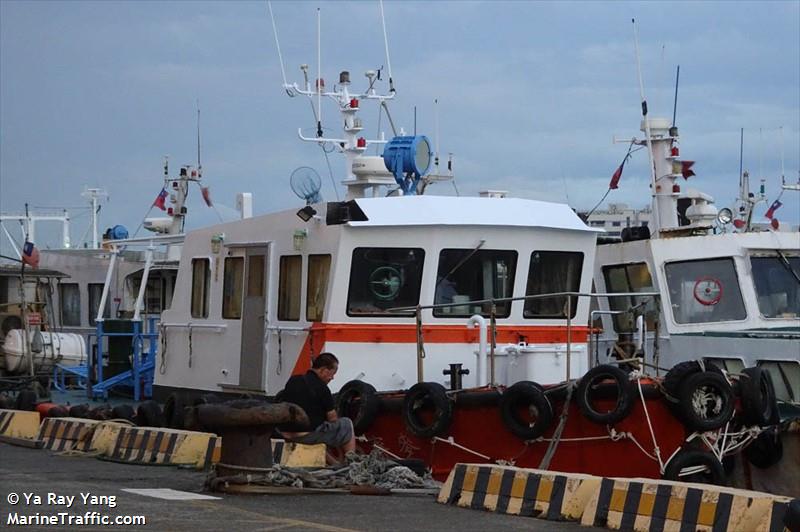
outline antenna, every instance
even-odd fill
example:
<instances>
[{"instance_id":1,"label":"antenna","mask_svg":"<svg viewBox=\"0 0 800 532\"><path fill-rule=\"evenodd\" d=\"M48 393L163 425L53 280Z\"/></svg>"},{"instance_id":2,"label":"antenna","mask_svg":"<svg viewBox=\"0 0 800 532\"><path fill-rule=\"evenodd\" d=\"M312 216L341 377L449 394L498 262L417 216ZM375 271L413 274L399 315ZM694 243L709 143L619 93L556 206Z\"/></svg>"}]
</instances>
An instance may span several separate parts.
<instances>
[{"instance_id":1,"label":"antenna","mask_svg":"<svg viewBox=\"0 0 800 532\"><path fill-rule=\"evenodd\" d=\"M417 107L415 104L414 109L414 136L418 135L417 134Z\"/></svg>"},{"instance_id":2,"label":"antenna","mask_svg":"<svg viewBox=\"0 0 800 532\"><path fill-rule=\"evenodd\" d=\"M739 174L739 178L740 196L743 183L743 128L740 128L740 141Z\"/></svg>"},{"instance_id":3,"label":"antenna","mask_svg":"<svg viewBox=\"0 0 800 532\"><path fill-rule=\"evenodd\" d=\"M201 161L201 148L200 125L200 112L199 99L197 99L197 165L198 177L200 177L202 168Z\"/></svg>"},{"instance_id":4,"label":"antenna","mask_svg":"<svg viewBox=\"0 0 800 532\"><path fill-rule=\"evenodd\" d=\"M439 121L438 98L433 101L435 106L434 108L435 130L435 142L436 146L435 149L435 153L434 164L437 170L438 175L439 161L440 146L439 129Z\"/></svg>"},{"instance_id":5,"label":"antenna","mask_svg":"<svg viewBox=\"0 0 800 532\"><path fill-rule=\"evenodd\" d=\"M317 8L317 39L318 67L317 92L318 99L317 130L317 137L323 137L321 115L321 99L323 80L321 72L321 12L320 8Z\"/></svg>"},{"instance_id":6,"label":"antenna","mask_svg":"<svg viewBox=\"0 0 800 532\"><path fill-rule=\"evenodd\" d=\"M384 11L383 4L383 0L379 0L380 9L381 13L381 19L384 37L385 50L387 62L387 67L389 79L389 92L395 92L393 81L391 65L389 54L388 40L386 28Z\"/></svg>"},{"instance_id":7,"label":"antenna","mask_svg":"<svg viewBox=\"0 0 800 532\"><path fill-rule=\"evenodd\" d=\"M781 165L781 177L782 185L785 184L785 178L784 155L784 143L783 126L779 126L780 138L780 143Z\"/></svg>"},{"instance_id":8,"label":"antenna","mask_svg":"<svg viewBox=\"0 0 800 532\"><path fill-rule=\"evenodd\" d=\"M652 193L654 197L658 194L656 188L656 180L653 150L652 145L650 125L648 117L648 113L647 102L645 96L641 69L638 32L638 27L635 22L635 19L632 19L634 34L635 52L636 58L638 79L640 88L641 103L643 120L645 125L646 140L648 151L651 180ZM658 201L653 201L654 219L659 221L658 206L657 208Z\"/></svg>"},{"instance_id":9,"label":"antenna","mask_svg":"<svg viewBox=\"0 0 800 532\"><path fill-rule=\"evenodd\" d=\"M290 96L294 95L289 91L288 86L283 60L280 47L278 37L274 15L272 10L272 6L271 1L267 2L273 29L279 60L282 75L284 87L289 95Z\"/></svg>"},{"instance_id":10,"label":"antenna","mask_svg":"<svg viewBox=\"0 0 800 532\"><path fill-rule=\"evenodd\" d=\"M674 100L672 124L674 128L676 125L676 113L677 109L678 91L679 81L680 69L680 65L677 65Z\"/></svg>"}]
</instances>

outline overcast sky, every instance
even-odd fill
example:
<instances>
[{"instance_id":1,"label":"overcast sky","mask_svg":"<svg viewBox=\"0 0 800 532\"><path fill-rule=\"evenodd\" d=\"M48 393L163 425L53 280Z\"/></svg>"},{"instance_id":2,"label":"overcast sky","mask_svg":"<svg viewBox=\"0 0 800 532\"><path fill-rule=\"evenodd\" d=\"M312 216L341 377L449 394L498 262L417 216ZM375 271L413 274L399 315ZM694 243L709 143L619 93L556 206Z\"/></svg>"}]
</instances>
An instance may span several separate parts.
<instances>
[{"instance_id":1,"label":"overcast sky","mask_svg":"<svg viewBox=\"0 0 800 532\"><path fill-rule=\"evenodd\" d=\"M644 84L651 115L671 118L676 66L681 65L677 116L683 158L695 160L697 176L687 183L714 195L718 206L730 205L737 194L740 128L744 128L744 166L752 175L755 188L763 176L770 202L780 193L781 148L787 180L797 182L800 162L800 1L755 2L385 2L390 59L398 97L390 106L396 123L412 133L417 107L417 132L434 136L437 97L441 153L453 153L457 188L462 195L474 195L483 189L504 189L514 196L565 202L585 210L600 200L627 147L611 140L637 136L641 111L631 17L639 23ZM287 183L294 168L310 165L322 175L324 199L336 199L322 150L298 140L296 130L315 126L309 102L285 94L266 2L38 2L0 0L0 211L22 211L25 202L40 207L82 207L84 185L107 188L111 199L102 209L101 227L120 223L134 231L161 187L162 155L169 154L173 170L196 159L196 101L200 102L204 177L222 217L231 219L236 191L253 192L256 214L300 205ZM300 63L307 63L316 78L316 8L322 8L322 77L332 86L340 70L349 70L356 89L365 86L364 71L387 65L378 2L276 2L273 8L289 81L301 81ZM625 170L620 187L607 200L641 207L649 202L646 154L640 150ZM189 199L190 226L214 223L218 215L204 206L196 190ZM800 215L799 193L786 192L777 217L797 223ZM74 210L73 239L83 238L88 222L87 210ZM377 137L378 113L372 108L362 113L368 138ZM337 136L338 117L330 106L323 107L323 125ZM336 183L343 178L343 157L330 157ZM429 193L455 194L450 183L430 187ZM768 206L762 203L756 213L759 219ZM380 127L391 136L385 117Z\"/></svg>"}]
</instances>

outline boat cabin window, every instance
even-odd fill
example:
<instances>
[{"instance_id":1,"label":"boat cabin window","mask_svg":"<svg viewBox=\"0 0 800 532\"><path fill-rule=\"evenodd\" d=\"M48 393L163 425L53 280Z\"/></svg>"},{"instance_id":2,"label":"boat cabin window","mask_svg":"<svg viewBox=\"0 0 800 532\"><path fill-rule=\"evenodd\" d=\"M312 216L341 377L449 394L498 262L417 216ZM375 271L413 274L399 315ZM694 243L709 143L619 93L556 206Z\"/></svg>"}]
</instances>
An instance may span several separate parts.
<instances>
[{"instance_id":1,"label":"boat cabin window","mask_svg":"<svg viewBox=\"0 0 800 532\"><path fill-rule=\"evenodd\" d=\"M797 318L800 314L800 257L796 256L751 256L752 274L757 296L758 306L761 313L765 318Z\"/></svg>"},{"instance_id":2,"label":"boat cabin window","mask_svg":"<svg viewBox=\"0 0 800 532\"><path fill-rule=\"evenodd\" d=\"M517 258L517 252L509 250L458 249L444 249L440 251L434 304L460 303L458 305L433 309L433 315L437 317L468 317L475 314L490 316L491 305L471 302L496 298L512 297ZM510 316L511 301L497 303L496 317L503 318Z\"/></svg>"},{"instance_id":3,"label":"boat cabin window","mask_svg":"<svg viewBox=\"0 0 800 532\"><path fill-rule=\"evenodd\" d=\"M777 399L781 401L796 403L800 403L800 362L792 361L759 361L758 366L770 372L773 382Z\"/></svg>"},{"instance_id":4,"label":"boat cabin window","mask_svg":"<svg viewBox=\"0 0 800 532\"><path fill-rule=\"evenodd\" d=\"M313 322L317 322L322 321L326 298L331 261L331 255L327 254L323 255L309 255L307 279L306 320Z\"/></svg>"},{"instance_id":5,"label":"boat cabin window","mask_svg":"<svg viewBox=\"0 0 800 532\"><path fill-rule=\"evenodd\" d=\"M206 258L196 258L192 260L192 282L191 305L191 316L194 318L208 318L210 275L210 261Z\"/></svg>"},{"instance_id":6,"label":"boat cabin window","mask_svg":"<svg viewBox=\"0 0 800 532\"><path fill-rule=\"evenodd\" d=\"M225 319L240 319L242 311L242 299L244 272L244 257L226 257L224 265L223 296L222 297L222 317Z\"/></svg>"},{"instance_id":7,"label":"boat cabin window","mask_svg":"<svg viewBox=\"0 0 800 532\"><path fill-rule=\"evenodd\" d=\"M90 283L88 286L88 313L89 321L92 326L96 326L96 320L103 291L104 284L100 283ZM110 301L110 294L107 298L105 307L102 316L105 318L111 318Z\"/></svg>"},{"instance_id":8,"label":"boat cabin window","mask_svg":"<svg viewBox=\"0 0 800 532\"><path fill-rule=\"evenodd\" d=\"M710 363L730 373L741 373L745 366L743 360L736 358L710 357L705 357L703 359L706 363Z\"/></svg>"},{"instance_id":9,"label":"boat cabin window","mask_svg":"<svg viewBox=\"0 0 800 532\"><path fill-rule=\"evenodd\" d=\"M61 283L59 286L59 295L61 311L61 320L63 326L74 327L78 327L81 325L80 314L80 292L78 283Z\"/></svg>"},{"instance_id":10,"label":"boat cabin window","mask_svg":"<svg viewBox=\"0 0 800 532\"><path fill-rule=\"evenodd\" d=\"M733 260L729 258L675 262L665 264L666 279L669 290L673 316L676 322L682 324L716 322L742 320L746 318L746 313Z\"/></svg>"},{"instance_id":11,"label":"boat cabin window","mask_svg":"<svg viewBox=\"0 0 800 532\"><path fill-rule=\"evenodd\" d=\"M350 275L347 308L347 316L378 316L397 315L396 310L390 313L388 309L398 307L416 306L419 302L425 251L420 248L371 248L363 247L353 249Z\"/></svg>"},{"instance_id":12,"label":"boat cabin window","mask_svg":"<svg viewBox=\"0 0 800 532\"><path fill-rule=\"evenodd\" d=\"M300 317L301 301L302 261L302 256L298 255L280 257L279 293L277 314L279 320L292 321L299 321Z\"/></svg>"},{"instance_id":13,"label":"boat cabin window","mask_svg":"<svg viewBox=\"0 0 800 532\"><path fill-rule=\"evenodd\" d=\"M565 292L577 292L580 288L580 282L583 263L583 253L577 252L543 251L534 251L531 255L526 291L526 295L532 295ZM523 317L528 318L549 319L565 318L567 314L568 298L563 296L537 299L529 299L525 301ZM570 302L571 307L570 318L575 318L578 297L573 295Z\"/></svg>"},{"instance_id":14,"label":"boat cabin window","mask_svg":"<svg viewBox=\"0 0 800 532\"><path fill-rule=\"evenodd\" d=\"M606 266L602 269L606 285L607 292L611 293L654 292L653 281L646 262L635 263ZM655 300L650 297L626 296L609 297L609 308L614 311L626 311L640 304L645 303L645 316L648 331L655 327ZM614 330L618 332L632 332L635 328L635 316L630 312L622 314L612 315Z\"/></svg>"}]
</instances>

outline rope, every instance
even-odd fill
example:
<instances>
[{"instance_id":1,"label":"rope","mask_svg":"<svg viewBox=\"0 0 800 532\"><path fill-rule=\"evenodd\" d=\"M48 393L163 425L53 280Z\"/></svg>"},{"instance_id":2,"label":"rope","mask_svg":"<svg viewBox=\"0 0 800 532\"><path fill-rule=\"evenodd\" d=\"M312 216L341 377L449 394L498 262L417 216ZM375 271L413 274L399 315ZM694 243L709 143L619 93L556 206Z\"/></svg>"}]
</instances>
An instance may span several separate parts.
<instances>
[{"instance_id":1,"label":"rope","mask_svg":"<svg viewBox=\"0 0 800 532\"><path fill-rule=\"evenodd\" d=\"M660 449L657 442L652 423L643 393L641 382L641 374L636 375L637 371L631 374L637 381L637 386L642 403L646 419L651 436L654 448L655 459L658 461L660 473L663 474L665 470L665 464L661 458ZM634 440L635 443L647 454L641 446Z\"/></svg>"},{"instance_id":2,"label":"rope","mask_svg":"<svg viewBox=\"0 0 800 532\"><path fill-rule=\"evenodd\" d=\"M432 442L441 441L447 443L453 446L458 448L489 461L492 459L488 456L468 448L459 444L455 442L452 436L451 436L446 439L439 437L434 437Z\"/></svg>"},{"instance_id":3,"label":"rope","mask_svg":"<svg viewBox=\"0 0 800 532\"><path fill-rule=\"evenodd\" d=\"M538 469L548 469L551 461L555 453L567 420L569 406L575 386L575 381L571 381L567 387L567 395L560 416L559 423L553 435L553 439L550 443L547 450L540 463Z\"/></svg>"}]
</instances>

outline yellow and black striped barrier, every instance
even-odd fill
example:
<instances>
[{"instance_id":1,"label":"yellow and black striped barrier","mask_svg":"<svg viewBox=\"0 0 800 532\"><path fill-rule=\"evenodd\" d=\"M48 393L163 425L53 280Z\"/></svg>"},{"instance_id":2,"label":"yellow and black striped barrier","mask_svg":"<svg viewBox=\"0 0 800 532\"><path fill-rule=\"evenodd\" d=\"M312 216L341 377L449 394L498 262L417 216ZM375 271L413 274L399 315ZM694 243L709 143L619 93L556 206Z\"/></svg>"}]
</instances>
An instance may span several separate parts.
<instances>
[{"instance_id":1,"label":"yellow and black striped barrier","mask_svg":"<svg viewBox=\"0 0 800 532\"><path fill-rule=\"evenodd\" d=\"M200 469L204 469L219 461L221 449L221 440L216 434L164 428L138 427L115 423L105 422L97 429L92 440L92 448L96 450L99 456L116 461L139 464L166 465L190 465Z\"/></svg>"},{"instance_id":2,"label":"yellow and black striped barrier","mask_svg":"<svg viewBox=\"0 0 800 532\"><path fill-rule=\"evenodd\" d=\"M437 502L468 508L553 520L579 521L582 525L640 532L662 532L666 530L723 532L728 530L762 532L784 532L784 520L791 498L756 492L715 486L648 479L620 479L483 464L456 464L440 491Z\"/></svg>"},{"instance_id":3,"label":"yellow and black striped barrier","mask_svg":"<svg viewBox=\"0 0 800 532\"><path fill-rule=\"evenodd\" d=\"M38 437L39 432L40 416L38 412L4 409L0 409L0 441L17 445L36 448L41 447L42 443Z\"/></svg>"},{"instance_id":4,"label":"yellow and black striped barrier","mask_svg":"<svg viewBox=\"0 0 800 532\"><path fill-rule=\"evenodd\" d=\"M75 451L88 452L92 450L92 440L95 428L99 421L79 418L49 418L43 418L39 431L39 437L42 441L45 449L58 452Z\"/></svg>"},{"instance_id":5,"label":"yellow and black striped barrier","mask_svg":"<svg viewBox=\"0 0 800 532\"><path fill-rule=\"evenodd\" d=\"M438 502L445 504L454 504L462 507L555 520L574 519L576 508L582 508L592 489L596 489L599 481L588 475L559 473L555 472L523 469L502 466L458 464L452 471L440 492ZM583 483L587 483L584 489L580 489Z\"/></svg>"}]
</instances>

